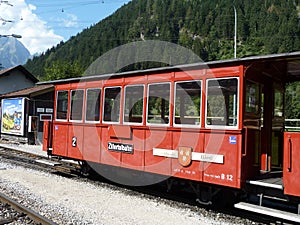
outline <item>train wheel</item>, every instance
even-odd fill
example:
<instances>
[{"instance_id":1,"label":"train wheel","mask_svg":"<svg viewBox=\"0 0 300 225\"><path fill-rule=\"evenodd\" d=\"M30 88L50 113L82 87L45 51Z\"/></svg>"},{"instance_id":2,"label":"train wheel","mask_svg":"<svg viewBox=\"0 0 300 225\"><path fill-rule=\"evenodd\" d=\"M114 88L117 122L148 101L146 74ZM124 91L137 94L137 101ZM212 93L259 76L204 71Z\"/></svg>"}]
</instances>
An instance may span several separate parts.
<instances>
[{"instance_id":1,"label":"train wheel","mask_svg":"<svg viewBox=\"0 0 300 225\"><path fill-rule=\"evenodd\" d=\"M233 191L229 190L220 190L214 198L214 204L222 208L231 207L235 204L237 200L237 196L236 195Z\"/></svg>"},{"instance_id":2,"label":"train wheel","mask_svg":"<svg viewBox=\"0 0 300 225\"><path fill-rule=\"evenodd\" d=\"M82 176L86 177L90 176L92 170L91 168L86 161L83 161L79 163L79 164L81 168L80 167L80 172Z\"/></svg>"}]
</instances>

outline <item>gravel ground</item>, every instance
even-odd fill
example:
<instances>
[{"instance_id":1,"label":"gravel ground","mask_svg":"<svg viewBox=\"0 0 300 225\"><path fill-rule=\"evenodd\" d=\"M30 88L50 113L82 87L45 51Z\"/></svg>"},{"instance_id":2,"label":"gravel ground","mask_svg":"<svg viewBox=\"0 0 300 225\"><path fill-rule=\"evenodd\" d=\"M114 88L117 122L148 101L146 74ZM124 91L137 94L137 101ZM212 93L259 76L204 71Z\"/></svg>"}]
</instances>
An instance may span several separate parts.
<instances>
[{"instance_id":1,"label":"gravel ground","mask_svg":"<svg viewBox=\"0 0 300 225\"><path fill-rule=\"evenodd\" d=\"M152 224L168 224L172 225L181 224L205 225L212 224L242 224L242 221L234 221L228 222L228 219L224 219L224 215L213 213L210 215L209 211L200 209L196 212L189 207L181 208L167 204L158 199L152 198L144 198L139 195L127 194L119 190L108 187L102 187L83 181L74 180L43 172L23 168L0 162L0 191L10 196L34 210L38 210L41 214L46 216L59 224Z\"/></svg>"},{"instance_id":2,"label":"gravel ground","mask_svg":"<svg viewBox=\"0 0 300 225\"><path fill-rule=\"evenodd\" d=\"M27 216L18 212L11 207L10 205L0 202L0 224L20 225L28 224L35 225L39 225L33 221Z\"/></svg>"}]
</instances>

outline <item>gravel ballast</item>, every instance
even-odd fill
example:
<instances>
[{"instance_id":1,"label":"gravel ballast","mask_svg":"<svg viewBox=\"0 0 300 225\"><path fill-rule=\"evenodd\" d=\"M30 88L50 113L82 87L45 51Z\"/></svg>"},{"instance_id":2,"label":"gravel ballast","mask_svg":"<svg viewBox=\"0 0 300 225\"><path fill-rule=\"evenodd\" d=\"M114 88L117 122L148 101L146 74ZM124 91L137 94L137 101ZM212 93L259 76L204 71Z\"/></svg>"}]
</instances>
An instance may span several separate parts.
<instances>
[{"instance_id":1,"label":"gravel ballast","mask_svg":"<svg viewBox=\"0 0 300 225\"><path fill-rule=\"evenodd\" d=\"M7 194L16 200L23 203L34 210L38 210L41 214L46 216L59 224L173 224L207 224L233 224L222 221L221 223L217 218L210 218L200 211L196 212L187 208L185 209L172 206L154 198L144 198L130 194L123 193L119 190L106 187L103 187L86 182L67 178L47 173L14 166L4 163L0 163L0 180L1 192Z\"/></svg>"}]
</instances>

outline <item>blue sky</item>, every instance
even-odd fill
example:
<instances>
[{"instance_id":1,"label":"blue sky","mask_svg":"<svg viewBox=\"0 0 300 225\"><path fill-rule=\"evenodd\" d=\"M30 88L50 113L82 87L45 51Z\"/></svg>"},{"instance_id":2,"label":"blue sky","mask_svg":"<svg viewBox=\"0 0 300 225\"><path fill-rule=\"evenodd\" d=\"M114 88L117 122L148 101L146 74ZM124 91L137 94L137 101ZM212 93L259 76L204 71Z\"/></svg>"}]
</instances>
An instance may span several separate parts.
<instances>
[{"instance_id":1,"label":"blue sky","mask_svg":"<svg viewBox=\"0 0 300 225\"><path fill-rule=\"evenodd\" d=\"M23 36L20 40L29 50L33 54L43 52L62 41L67 41L70 37L75 35L84 29L96 23L110 15L122 6L131 0L58 0L9 0L5 1L0 1L0 34L3 35L18 34Z\"/></svg>"}]
</instances>

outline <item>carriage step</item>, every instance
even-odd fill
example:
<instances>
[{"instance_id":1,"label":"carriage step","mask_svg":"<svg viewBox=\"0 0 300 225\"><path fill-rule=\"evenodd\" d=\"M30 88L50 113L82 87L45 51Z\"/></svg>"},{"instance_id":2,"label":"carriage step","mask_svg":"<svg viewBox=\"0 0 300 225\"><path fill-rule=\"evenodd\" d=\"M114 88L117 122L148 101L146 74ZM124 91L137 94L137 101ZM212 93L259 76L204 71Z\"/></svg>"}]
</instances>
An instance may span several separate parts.
<instances>
[{"instance_id":1,"label":"carriage step","mask_svg":"<svg viewBox=\"0 0 300 225\"><path fill-rule=\"evenodd\" d=\"M262 206L260 206L244 202L242 202L235 204L234 207L240 209L257 213L273 217L295 222L300 223L300 215L293 213L288 212L280 210L278 210Z\"/></svg>"}]
</instances>

